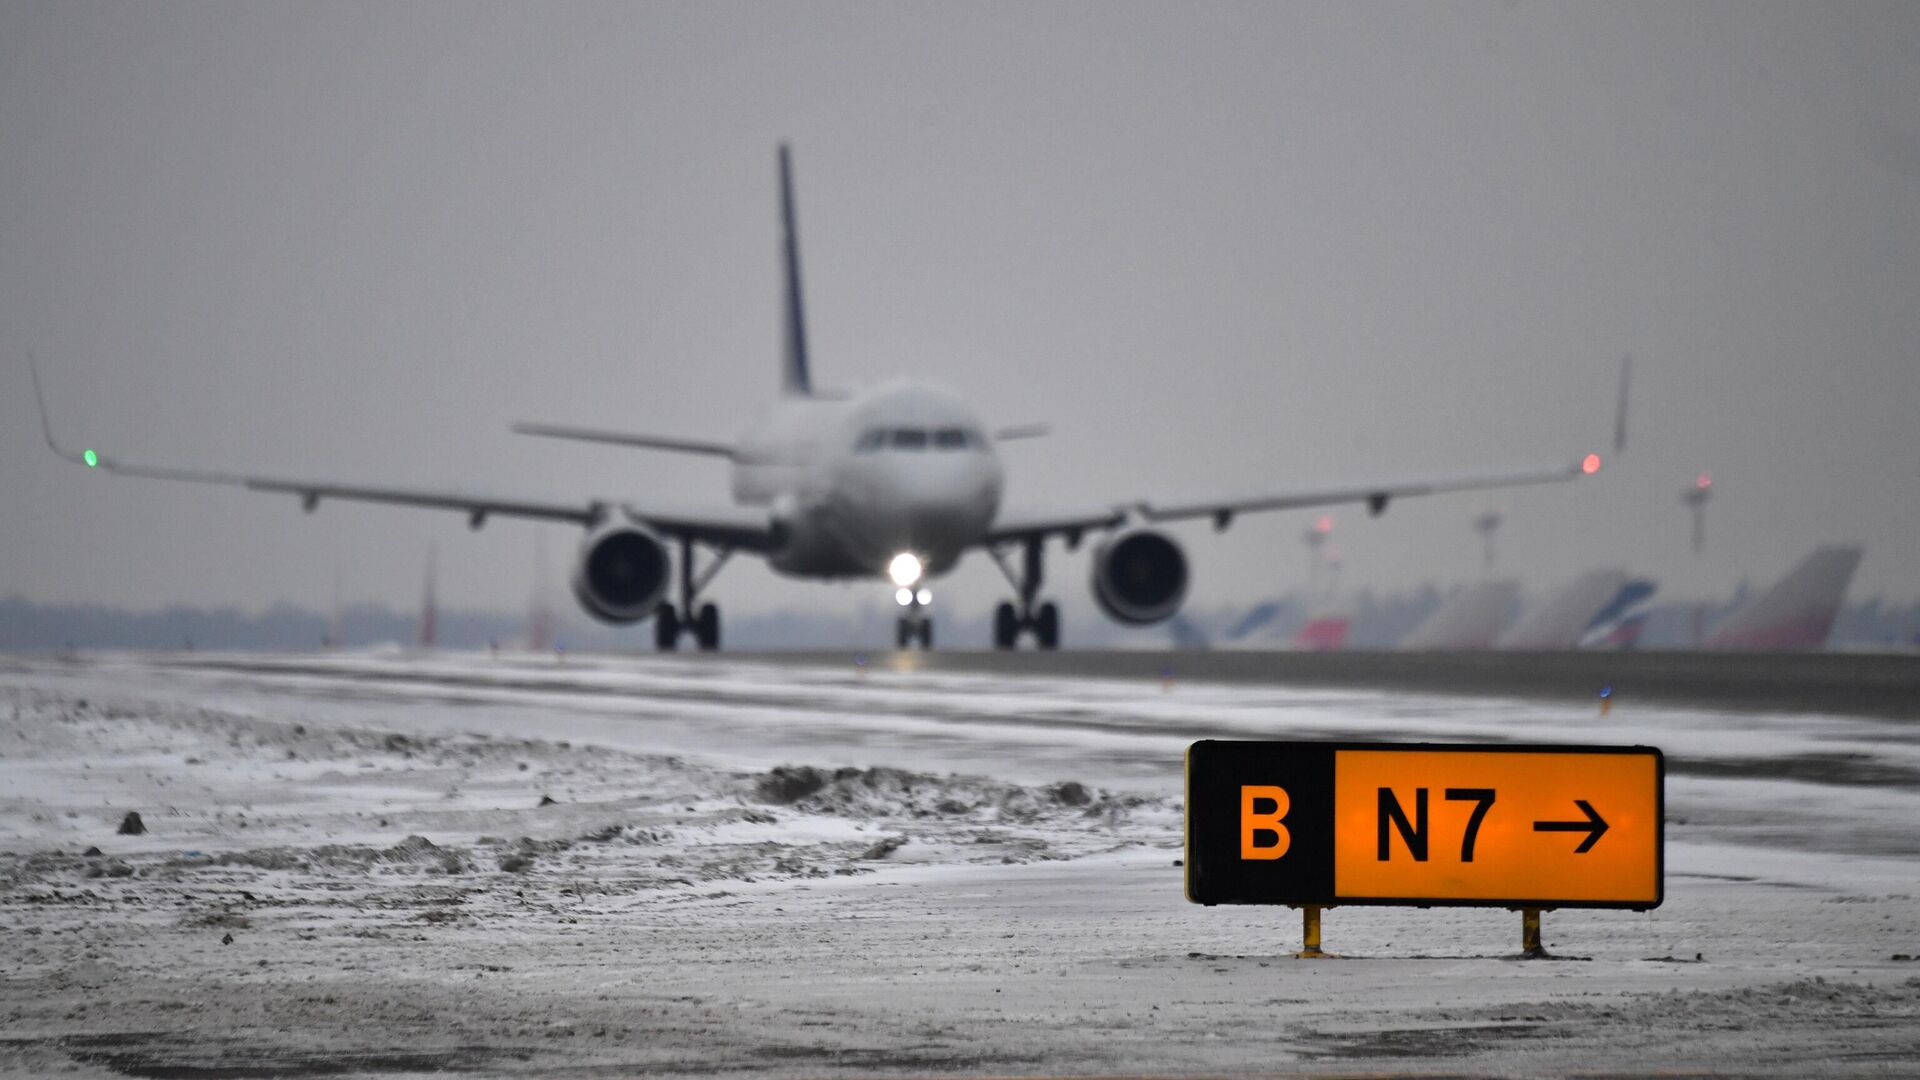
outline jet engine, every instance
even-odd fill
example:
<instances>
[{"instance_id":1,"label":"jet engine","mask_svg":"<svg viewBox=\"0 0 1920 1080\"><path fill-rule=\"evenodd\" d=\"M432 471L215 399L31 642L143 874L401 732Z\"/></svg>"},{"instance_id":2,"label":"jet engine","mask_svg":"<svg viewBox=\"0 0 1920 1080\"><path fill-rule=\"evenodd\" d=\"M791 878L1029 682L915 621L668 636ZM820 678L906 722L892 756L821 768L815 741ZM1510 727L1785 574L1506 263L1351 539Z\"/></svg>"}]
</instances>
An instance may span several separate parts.
<instances>
[{"instance_id":1,"label":"jet engine","mask_svg":"<svg viewBox=\"0 0 1920 1080\"><path fill-rule=\"evenodd\" d=\"M596 618L611 624L630 624L652 616L667 589L672 568L667 547L651 532L631 522L616 521L603 524L590 531L583 541L579 560L572 579L572 589L581 606Z\"/></svg>"},{"instance_id":2,"label":"jet engine","mask_svg":"<svg viewBox=\"0 0 1920 1080\"><path fill-rule=\"evenodd\" d=\"M1175 540L1157 531L1135 530L1110 538L1094 551L1092 563L1092 592L1100 607L1113 619L1131 625L1149 625L1168 618L1179 609L1189 584L1186 558Z\"/></svg>"}]
</instances>

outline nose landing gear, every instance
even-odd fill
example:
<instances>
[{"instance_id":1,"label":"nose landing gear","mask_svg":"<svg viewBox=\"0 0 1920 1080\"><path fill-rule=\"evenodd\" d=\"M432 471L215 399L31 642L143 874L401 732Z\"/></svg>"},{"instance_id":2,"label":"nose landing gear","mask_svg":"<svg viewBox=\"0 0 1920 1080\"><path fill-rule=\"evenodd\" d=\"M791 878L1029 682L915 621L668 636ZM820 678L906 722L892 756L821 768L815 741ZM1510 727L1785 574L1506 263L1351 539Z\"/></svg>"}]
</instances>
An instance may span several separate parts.
<instances>
[{"instance_id":1,"label":"nose landing gear","mask_svg":"<svg viewBox=\"0 0 1920 1080\"><path fill-rule=\"evenodd\" d=\"M903 610L896 623L896 647L903 650L916 646L923 650L930 650L933 645L933 626L931 616L927 612L927 605L919 598L924 590L911 590L903 586L900 593L908 595L909 601L902 605Z\"/></svg>"},{"instance_id":2,"label":"nose landing gear","mask_svg":"<svg viewBox=\"0 0 1920 1080\"><path fill-rule=\"evenodd\" d=\"M989 551L1017 593L1017 603L1002 602L994 611L994 644L997 649L1008 650L1015 648L1022 633L1031 630L1037 648L1044 650L1057 649L1059 639L1059 616L1057 606L1050 601L1035 605L1043 574L1042 551L1043 537L1035 535L1022 540L1023 556L1021 570L1016 574L1002 550L994 548Z\"/></svg>"},{"instance_id":3,"label":"nose landing gear","mask_svg":"<svg viewBox=\"0 0 1920 1080\"><path fill-rule=\"evenodd\" d=\"M677 609L673 603L662 602L653 617L658 651L675 651L682 633L692 634L700 651L717 651L721 637L720 615L715 604L707 603L696 606L698 595L711 581L731 555L731 548L719 548L704 570L696 578L694 571L692 540L682 538L680 544L680 603Z\"/></svg>"}]
</instances>

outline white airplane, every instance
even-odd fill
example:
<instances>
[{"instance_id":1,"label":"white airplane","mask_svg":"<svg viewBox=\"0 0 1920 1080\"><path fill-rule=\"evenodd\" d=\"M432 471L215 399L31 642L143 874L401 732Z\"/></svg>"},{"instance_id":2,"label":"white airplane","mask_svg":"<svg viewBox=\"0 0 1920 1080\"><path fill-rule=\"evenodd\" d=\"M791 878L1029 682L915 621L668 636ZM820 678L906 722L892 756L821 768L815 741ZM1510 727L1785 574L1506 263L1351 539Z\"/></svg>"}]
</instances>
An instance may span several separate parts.
<instances>
[{"instance_id":1,"label":"white airplane","mask_svg":"<svg viewBox=\"0 0 1920 1080\"><path fill-rule=\"evenodd\" d=\"M47 444L64 459L130 476L216 483L299 496L310 513L324 499L360 500L461 511L476 529L494 515L572 522L586 529L571 586L583 609L606 623L628 624L654 618L658 648L672 650L686 632L706 651L720 646L720 613L698 598L730 556L740 551L765 558L775 571L798 578L890 578L901 608L896 644L932 646L928 581L949 571L968 550L983 549L995 559L1016 593L994 613L995 646L1008 650L1029 632L1038 648L1053 649L1059 641L1058 608L1040 600L1044 544L1056 537L1073 549L1089 531L1105 534L1093 560L1092 593L1104 612L1121 623L1146 626L1176 614L1188 589L1188 561L1174 538L1148 525L1206 517L1222 530L1240 513L1362 502L1379 515L1392 499L1443 492L1570 480L1596 472L1601 459L1592 453L1572 463L1481 474L1301 488L1193 501L1113 503L1014 515L1001 508L1003 469L995 443L1046 433L1039 424L992 429L951 391L902 379L849 395L816 394L811 383L788 148L779 147L784 277L783 391L751 429L731 443L532 423L516 424L519 433L720 457L731 461L733 503L689 506L659 500L560 502L142 465L63 448L54 438L36 368L28 355ZM708 549L703 566L696 566L695 547ZM1615 446L1624 439L1622 411Z\"/></svg>"}]
</instances>

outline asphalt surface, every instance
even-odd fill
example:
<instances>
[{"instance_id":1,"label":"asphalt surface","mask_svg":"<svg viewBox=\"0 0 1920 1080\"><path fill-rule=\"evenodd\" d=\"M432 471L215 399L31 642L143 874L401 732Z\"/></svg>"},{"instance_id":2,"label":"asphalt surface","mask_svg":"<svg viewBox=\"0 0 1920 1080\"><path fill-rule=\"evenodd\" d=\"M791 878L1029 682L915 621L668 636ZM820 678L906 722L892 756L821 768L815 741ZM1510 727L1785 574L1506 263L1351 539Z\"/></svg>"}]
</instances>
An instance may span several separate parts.
<instances>
[{"instance_id":1,"label":"asphalt surface","mask_svg":"<svg viewBox=\"0 0 1920 1080\"><path fill-rule=\"evenodd\" d=\"M1084 651L942 651L869 655L836 650L727 655L774 663L833 665L885 662L929 671L1120 679L1188 679L1222 683L1288 685L1542 698L1569 702L1594 700L1607 687L1618 704L1634 700L1747 711L1811 712L1920 720L1920 655L1832 653L1571 652L1556 653L1482 652Z\"/></svg>"}]
</instances>

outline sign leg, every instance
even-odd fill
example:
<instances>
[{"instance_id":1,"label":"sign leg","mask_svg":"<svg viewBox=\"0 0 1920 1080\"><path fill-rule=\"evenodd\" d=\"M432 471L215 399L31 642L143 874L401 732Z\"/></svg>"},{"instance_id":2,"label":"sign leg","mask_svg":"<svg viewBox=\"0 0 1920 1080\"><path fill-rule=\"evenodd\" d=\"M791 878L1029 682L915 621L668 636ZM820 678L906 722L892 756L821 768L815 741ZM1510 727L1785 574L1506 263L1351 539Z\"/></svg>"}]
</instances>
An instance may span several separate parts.
<instances>
[{"instance_id":1,"label":"sign leg","mask_svg":"<svg viewBox=\"0 0 1920 1080\"><path fill-rule=\"evenodd\" d=\"M1541 909L1528 908L1522 910L1522 957L1529 959L1538 959L1547 958L1548 954L1541 943Z\"/></svg>"},{"instance_id":2,"label":"sign leg","mask_svg":"<svg viewBox=\"0 0 1920 1080\"><path fill-rule=\"evenodd\" d=\"M1295 958L1306 959L1333 958L1333 954L1323 952L1321 945L1321 914L1323 910L1322 906L1307 905L1301 907L1303 918L1303 947L1295 954Z\"/></svg>"}]
</instances>

